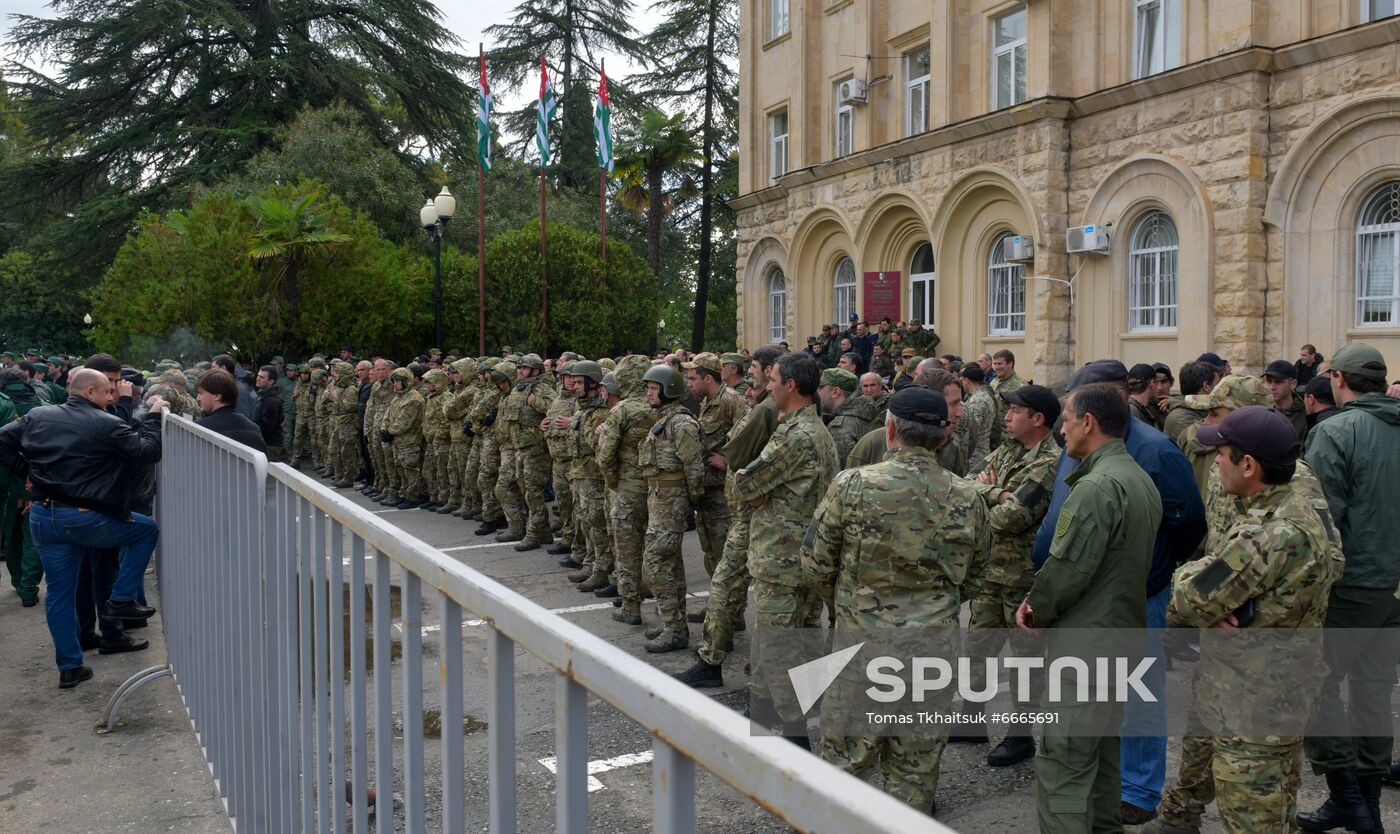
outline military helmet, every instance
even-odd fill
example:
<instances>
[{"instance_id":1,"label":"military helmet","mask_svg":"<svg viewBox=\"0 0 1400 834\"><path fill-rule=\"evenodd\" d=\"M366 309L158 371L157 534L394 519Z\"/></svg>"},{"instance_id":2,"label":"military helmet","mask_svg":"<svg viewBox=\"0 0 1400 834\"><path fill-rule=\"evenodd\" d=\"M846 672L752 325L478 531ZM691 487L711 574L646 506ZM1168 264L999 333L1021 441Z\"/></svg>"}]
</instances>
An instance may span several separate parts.
<instances>
[{"instance_id":1,"label":"military helmet","mask_svg":"<svg viewBox=\"0 0 1400 834\"><path fill-rule=\"evenodd\" d=\"M406 390L413 385L413 373L406 368L401 367L392 371L389 376L390 381L399 380L403 382Z\"/></svg>"},{"instance_id":2,"label":"military helmet","mask_svg":"<svg viewBox=\"0 0 1400 834\"><path fill-rule=\"evenodd\" d=\"M452 370L458 373L464 378L469 378L475 376L478 372L479 366L477 360L470 357L466 357L457 360L451 364Z\"/></svg>"},{"instance_id":3,"label":"military helmet","mask_svg":"<svg viewBox=\"0 0 1400 834\"><path fill-rule=\"evenodd\" d=\"M667 364L663 363L652 367L645 373L643 380L649 383L654 382L660 386L662 397L669 400L679 399L685 396L686 389L685 382L677 372Z\"/></svg>"},{"instance_id":4,"label":"military helmet","mask_svg":"<svg viewBox=\"0 0 1400 834\"><path fill-rule=\"evenodd\" d=\"M529 353L524 356L519 364L521 366L543 371L545 367L543 360L537 353Z\"/></svg>"},{"instance_id":5,"label":"military helmet","mask_svg":"<svg viewBox=\"0 0 1400 834\"><path fill-rule=\"evenodd\" d=\"M498 365L501 360L497 357L491 357L489 356L482 359L479 363L479 373L488 373Z\"/></svg>"},{"instance_id":6,"label":"military helmet","mask_svg":"<svg viewBox=\"0 0 1400 834\"><path fill-rule=\"evenodd\" d=\"M611 371L604 375L600 384L611 396L621 396L621 390L619 385L616 380L615 376Z\"/></svg>"},{"instance_id":7,"label":"military helmet","mask_svg":"<svg viewBox=\"0 0 1400 834\"><path fill-rule=\"evenodd\" d=\"M447 374L439 368L434 368L427 371L423 376L423 381L432 384L438 392L444 390L449 380Z\"/></svg>"},{"instance_id":8,"label":"military helmet","mask_svg":"<svg viewBox=\"0 0 1400 834\"><path fill-rule=\"evenodd\" d=\"M326 367L326 363L324 359L318 356L316 356L309 360L307 364L314 369L323 369Z\"/></svg>"},{"instance_id":9,"label":"military helmet","mask_svg":"<svg viewBox=\"0 0 1400 834\"><path fill-rule=\"evenodd\" d=\"M516 376L516 366L513 362L507 361L502 361L495 364L491 369L491 379L494 382L507 381L513 381Z\"/></svg>"},{"instance_id":10,"label":"military helmet","mask_svg":"<svg viewBox=\"0 0 1400 834\"><path fill-rule=\"evenodd\" d=\"M604 371L602 367L598 362L591 360L580 360L571 364L571 370L567 372L574 376L586 378L595 383L600 383L604 376Z\"/></svg>"},{"instance_id":11,"label":"military helmet","mask_svg":"<svg viewBox=\"0 0 1400 834\"><path fill-rule=\"evenodd\" d=\"M575 359L564 362L557 367L557 374L561 376L572 376L576 375L573 370L576 363Z\"/></svg>"},{"instance_id":12,"label":"military helmet","mask_svg":"<svg viewBox=\"0 0 1400 834\"><path fill-rule=\"evenodd\" d=\"M320 384L325 379L327 372L324 368L318 367L313 369L311 377L313 384Z\"/></svg>"},{"instance_id":13,"label":"military helmet","mask_svg":"<svg viewBox=\"0 0 1400 834\"><path fill-rule=\"evenodd\" d=\"M597 360L599 365L606 371L612 371L616 369L616 364L613 359L607 357L603 357Z\"/></svg>"}]
</instances>

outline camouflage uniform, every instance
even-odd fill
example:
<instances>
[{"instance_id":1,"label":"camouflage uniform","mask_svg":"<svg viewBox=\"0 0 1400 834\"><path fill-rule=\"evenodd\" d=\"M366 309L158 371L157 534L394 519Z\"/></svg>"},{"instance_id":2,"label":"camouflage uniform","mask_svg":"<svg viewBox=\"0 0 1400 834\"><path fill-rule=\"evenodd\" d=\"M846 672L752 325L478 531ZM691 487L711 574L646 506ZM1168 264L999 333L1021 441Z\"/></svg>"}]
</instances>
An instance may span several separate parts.
<instances>
[{"instance_id":1,"label":"camouflage uniform","mask_svg":"<svg viewBox=\"0 0 1400 834\"><path fill-rule=\"evenodd\" d=\"M276 383L283 406L283 421L284 447L289 453L295 444L295 433L297 404L294 396L295 388L295 383L285 375L287 368L279 357L274 362L277 373Z\"/></svg>"},{"instance_id":2,"label":"camouflage uniform","mask_svg":"<svg viewBox=\"0 0 1400 834\"><path fill-rule=\"evenodd\" d=\"M696 503L696 526L702 550L706 573L712 576L720 558L731 522L731 515L725 493L725 469L709 466L708 459L711 454L719 451L726 443L730 432L747 414L749 407L744 398L726 386L722 386L717 394L703 399L698 419L703 447L704 475L704 488ZM695 361L700 362L714 354L700 354Z\"/></svg>"},{"instance_id":3,"label":"camouflage uniform","mask_svg":"<svg viewBox=\"0 0 1400 834\"><path fill-rule=\"evenodd\" d=\"M516 370L513 363L503 362L494 365L489 373L492 379L474 404L469 419L480 443L478 454L478 490L481 502L481 517L483 522L494 521L501 517L501 508L496 498L494 488L499 475L501 463L501 433L504 427L499 421L499 407L504 395L495 379L498 375L512 380Z\"/></svg>"},{"instance_id":4,"label":"camouflage uniform","mask_svg":"<svg viewBox=\"0 0 1400 834\"><path fill-rule=\"evenodd\" d=\"M1016 629L1015 611L1031 587L1034 577L1031 549L1041 522L1047 511L1056 480L1060 449L1050 432L1029 450L1018 442L1006 442L987 459L986 470L994 473L995 482L989 485L971 482L989 508L988 519L993 536L990 557L981 587L971 601L967 653L974 658L996 657L1001 650L1006 632L998 631L987 634L986 629ZM975 662L971 666L973 689L980 689L985 679L985 665ZM998 502L998 497L1003 490L1011 494L1005 502ZM1027 735L1023 730L1012 730L1016 734Z\"/></svg>"},{"instance_id":5,"label":"camouflage uniform","mask_svg":"<svg viewBox=\"0 0 1400 834\"><path fill-rule=\"evenodd\" d=\"M358 472L359 463L358 384L354 374L354 367L347 363L338 363L338 377L331 402L332 428L330 437L335 485L341 487L351 486Z\"/></svg>"},{"instance_id":6,"label":"camouflage uniform","mask_svg":"<svg viewBox=\"0 0 1400 834\"><path fill-rule=\"evenodd\" d=\"M178 370L168 370L155 378L155 384L145 390L143 396L148 397L157 393L170 404L170 413L195 419L200 416L200 408L197 401L188 394L184 374Z\"/></svg>"},{"instance_id":7,"label":"camouflage uniform","mask_svg":"<svg viewBox=\"0 0 1400 834\"><path fill-rule=\"evenodd\" d=\"M469 517L478 512L479 497L476 489L475 472L467 472L474 440L463 431L463 425L481 389L477 382L478 365L475 359L464 358L455 361L451 366L461 379L451 390L443 410L448 423L450 439L450 451L448 461L448 506L453 508L458 516Z\"/></svg>"},{"instance_id":8,"label":"camouflage uniform","mask_svg":"<svg viewBox=\"0 0 1400 834\"><path fill-rule=\"evenodd\" d=\"M644 357L624 357L614 375L625 398L609 411L598 439L596 457L604 482L613 495L609 516L615 558L618 590L623 602L614 619L640 624L640 607L642 595L642 552L648 524L647 485L638 461L639 446L657 420L657 412L647 403L645 386L642 379L648 364Z\"/></svg>"},{"instance_id":9,"label":"camouflage uniform","mask_svg":"<svg viewBox=\"0 0 1400 834\"><path fill-rule=\"evenodd\" d=\"M1159 809L1163 823L1181 827L1198 827L1205 804L1215 800L1224 828L1232 834L1298 831L1295 820L1302 747L1301 737L1269 736L1205 736L1205 726L1228 726L1239 710L1284 716L1308 716L1316 703L1313 689L1294 685L1292 669L1317 667L1322 663L1321 640L1252 645L1247 657L1228 649L1229 641L1205 641L1193 681L1196 700L1183 750L1177 785L1166 791ZM1323 625L1330 587L1343 573L1343 556L1325 499L1296 477L1287 484L1277 485L1241 501L1243 510L1224 538L1212 547L1206 558L1188 563L1177 572L1168 613L1168 625L1206 628L1230 615L1247 601L1254 600L1255 616L1248 629L1318 629Z\"/></svg>"},{"instance_id":10,"label":"camouflage uniform","mask_svg":"<svg viewBox=\"0 0 1400 834\"><path fill-rule=\"evenodd\" d=\"M1232 374L1221 379L1209 394L1187 396L1186 405L1203 411L1208 415L1211 410L1219 408L1234 410L1250 405L1260 405L1272 407L1272 395L1262 377ZM1196 438L1201 422L1188 426L1178 444L1189 460L1202 498L1206 498L1209 474L1214 467L1214 460L1218 449L1198 442Z\"/></svg>"},{"instance_id":11,"label":"camouflage uniform","mask_svg":"<svg viewBox=\"0 0 1400 834\"><path fill-rule=\"evenodd\" d=\"M543 434L550 459L557 514L560 522L559 538L564 544L576 550L585 550L584 546L575 548L575 500L573 484L570 474L577 446L576 434L571 423L568 428L558 429L553 426L554 417L573 417L578 411L578 400L571 391L560 390L558 397L549 403L545 416L551 422ZM581 563L588 564L581 556L590 554L577 554L574 559Z\"/></svg>"},{"instance_id":12,"label":"camouflage uniform","mask_svg":"<svg viewBox=\"0 0 1400 834\"><path fill-rule=\"evenodd\" d=\"M314 420L314 404L312 395L311 370L304 366L294 387L293 398L296 403L296 411L293 438L294 442L290 451L290 458L292 466L298 466L302 457L311 457L311 426Z\"/></svg>"},{"instance_id":13,"label":"camouflage uniform","mask_svg":"<svg viewBox=\"0 0 1400 834\"><path fill-rule=\"evenodd\" d=\"M837 474L818 509L801 556L802 568L820 596L834 610L837 633L848 629L956 627L961 603L977 593L991 545L991 523L975 486L941 469L932 450L902 446L883 462ZM821 758L864 779L879 765L887 793L924 812L933 807L946 732L932 736L876 737L823 736L820 747ZM945 711L952 695L943 695Z\"/></svg>"},{"instance_id":14,"label":"camouflage uniform","mask_svg":"<svg viewBox=\"0 0 1400 834\"><path fill-rule=\"evenodd\" d=\"M876 427L875 421L878 409L874 401L862 395L851 396L831 415L827 428L835 444L838 456L838 465L843 469L850 452L861 437Z\"/></svg>"},{"instance_id":15,"label":"camouflage uniform","mask_svg":"<svg viewBox=\"0 0 1400 834\"><path fill-rule=\"evenodd\" d=\"M405 368L398 368L391 373L390 380L401 380L404 390L396 393L386 409L383 421L383 430L391 435L390 456L397 470L402 499L413 502L421 501L423 497L422 484L422 428L425 400L422 394L414 388L412 372Z\"/></svg>"},{"instance_id":16,"label":"camouflage uniform","mask_svg":"<svg viewBox=\"0 0 1400 834\"><path fill-rule=\"evenodd\" d=\"M500 476L496 484L496 495L506 515L511 529L498 536L498 540L517 540L514 534L521 534L524 546L552 543L552 537L545 495L550 469L543 434L538 426L557 393L544 376L539 375L519 382L502 401L499 411L501 421L506 424ZM524 361L538 358L531 354Z\"/></svg>"},{"instance_id":17,"label":"camouflage uniform","mask_svg":"<svg viewBox=\"0 0 1400 834\"><path fill-rule=\"evenodd\" d=\"M749 570L754 583L756 625L760 628L794 628L815 626L820 610L820 600L802 569L795 544L801 540L828 485L840 469L835 446L814 405L808 405L782 416L766 446L756 460L735 474L734 500L747 503L766 496L764 503L754 510L750 523ZM753 695L769 700L764 657L756 655L753 668ZM801 713L796 704L776 704L780 716L791 721Z\"/></svg>"},{"instance_id":18,"label":"camouflage uniform","mask_svg":"<svg viewBox=\"0 0 1400 834\"><path fill-rule=\"evenodd\" d=\"M689 643L685 612L686 580L681 548L683 536L694 505L704 490L703 444L698 423L687 413L679 400L666 400L657 411L655 423L642 440L638 453L638 462L646 479L648 520L643 557L644 572L656 598L662 629L656 639L675 648L682 648Z\"/></svg>"},{"instance_id":19,"label":"camouflage uniform","mask_svg":"<svg viewBox=\"0 0 1400 834\"><path fill-rule=\"evenodd\" d=\"M598 590L606 585L608 575L614 570L614 553L608 523L608 499L602 473L595 456L600 441L598 429L609 416L604 390L599 386L587 400L574 400L579 407L571 429L573 446L568 477L574 491L575 504L573 511L575 552L579 550L579 543L584 542L587 561L579 560L588 572L579 588L584 591Z\"/></svg>"},{"instance_id":20,"label":"camouflage uniform","mask_svg":"<svg viewBox=\"0 0 1400 834\"><path fill-rule=\"evenodd\" d=\"M998 408L997 399L987 385L977 385L964 403L965 414L971 417L975 424L975 433L969 461L969 471L980 471L984 463L995 447L990 444L994 433L1001 439L1002 431L996 430L998 425L1004 426L1005 411Z\"/></svg>"},{"instance_id":21,"label":"camouflage uniform","mask_svg":"<svg viewBox=\"0 0 1400 834\"><path fill-rule=\"evenodd\" d=\"M381 443L378 436L392 391L389 379L385 377L372 383L369 397L366 405L363 426L363 433L369 453L374 476L374 487L385 497L392 493L391 485L396 483L394 468L389 462L385 444Z\"/></svg>"},{"instance_id":22,"label":"camouflage uniform","mask_svg":"<svg viewBox=\"0 0 1400 834\"><path fill-rule=\"evenodd\" d=\"M1004 380L994 374L994 378L989 384L996 409L994 422L990 430L990 440L991 448L997 448L1003 439L1005 417L1010 405L1002 398L1002 394L1009 394L1029 384L1012 371L1012 375Z\"/></svg>"},{"instance_id":23,"label":"camouflage uniform","mask_svg":"<svg viewBox=\"0 0 1400 834\"><path fill-rule=\"evenodd\" d=\"M428 501L439 506L445 504L447 487L446 472L450 450L449 426L444 410L448 397L448 375L440 369L434 368L424 374L425 389L424 393L425 401L422 423L423 445L423 472L425 489Z\"/></svg>"},{"instance_id":24,"label":"camouflage uniform","mask_svg":"<svg viewBox=\"0 0 1400 834\"><path fill-rule=\"evenodd\" d=\"M954 430L953 438L937 452L939 463L944 469L964 478L970 470L972 453L975 444L978 428L977 419L965 411Z\"/></svg>"},{"instance_id":25,"label":"camouflage uniform","mask_svg":"<svg viewBox=\"0 0 1400 834\"><path fill-rule=\"evenodd\" d=\"M332 379L328 371L322 389L318 395L316 408L317 416L319 459L321 466L329 473L333 473L335 464L334 449L332 442L335 418L335 406L338 380Z\"/></svg>"}]
</instances>

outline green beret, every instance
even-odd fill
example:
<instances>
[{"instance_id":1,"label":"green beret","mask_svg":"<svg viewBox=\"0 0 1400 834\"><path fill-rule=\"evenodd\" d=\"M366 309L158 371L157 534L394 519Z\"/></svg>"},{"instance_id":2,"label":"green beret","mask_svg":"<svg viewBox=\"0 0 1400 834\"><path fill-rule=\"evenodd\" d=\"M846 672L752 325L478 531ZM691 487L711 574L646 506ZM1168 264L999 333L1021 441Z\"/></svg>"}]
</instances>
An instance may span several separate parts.
<instances>
[{"instance_id":1,"label":"green beret","mask_svg":"<svg viewBox=\"0 0 1400 834\"><path fill-rule=\"evenodd\" d=\"M30 347L32 348L26 348L23 355L40 355L39 349Z\"/></svg>"},{"instance_id":2,"label":"green beret","mask_svg":"<svg viewBox=\"0 0 1400 834\"><path fill-rule=\"evenodd\" d=\"M857 385L857 377L849 371L842 368L827 368L821 373L820 382L821 386L832 386L840 388L848 392L855 392Z\"/></svg>"},{"instance_id":3,"label":"green beret","mask_svg":"<svg viewBox=\"0 0 1400 834\"><path fill-rule=\"evenodd\" d=\"M60 367L64 364L64 360L58 357L51 356L44 360L49 364L56 367Z\"/></svg>"},{"instance_id":4,"label":"green beret","mask_svg":"<svg viewBox=\"0 0 1400 834\"><path fill-rule=\"evenodd\" d=\"M275 356L270 360L269 364L278 365L286 365L284 358L281 356Z\"/></svg>"},{"instance_id":5,"label":"green beret","mask_svg":"<svg viewBox=\"0 0 1400 834\"><path fill-rule=\"evenodd\" d=\"M0 356L5 356L11 358L15 358L15 354L10 351L4 351L0 352Z\"/></svg>"}]
</instances>

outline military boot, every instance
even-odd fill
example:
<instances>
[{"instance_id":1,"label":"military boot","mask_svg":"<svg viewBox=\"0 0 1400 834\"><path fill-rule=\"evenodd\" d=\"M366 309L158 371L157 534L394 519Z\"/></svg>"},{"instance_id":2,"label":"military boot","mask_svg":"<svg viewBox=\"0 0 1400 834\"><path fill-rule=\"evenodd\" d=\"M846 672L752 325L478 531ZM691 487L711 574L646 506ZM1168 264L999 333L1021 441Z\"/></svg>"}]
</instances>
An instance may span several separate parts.
<instances>
[{"instance_id":1,"label":"military boot","mask_svg":"<svg viewBox=\"0 0 1400 834\"><path fill-rule=\"evenodd\" d=\"M571 554L572 548L570 544L566 543L561 540L548 548L546 554L559 556Z\"/></svg>"},{"instance_id":2,"label":"military boot","mask_svg":"<svg viewBox=\"0 0 1400 834\"><path fill-rule=\"evenodd\" d=\"M1384 832L1379 803L1384 778L1382 774L1360 775L1358 780L1361 793L1370 813L1374 832Z\"/></svg>"},{"instance_id":3,"label":"military boot","mask_svg":"<svg viewBox=\"0 0 1400 834\"><path fill-rule=\"evenodd\" d=\"M540 539L532 537L526 537L514 545L514 550L518 552L525 552L534 550L540 548L543 544Z\"/></svg>"},{"instance_id":4,"label":"military boot","mask_svg":"<svg viewBox=\"0 0 1400 834\"><path fill-rule=\"evenodd\" d=\"M448 504L444 504L434 510L438 514L450 514L458 511L454 507Z\"/></svg>"},{"instance_id":5,"label":"military boot","mask_svg":"<svg viewBox=\"0 0 1400 834\"><path fill-rule=\"evenodd\" d=\"M1382 829L1373 823L1371 812L1360 786L1355 768L1345 768L1325 774L1329 795L1325 803L1315 813L1297 813L1297 823L1304 832L1323 832L1342 827L1356 834L1381 834Z\"/></svg>"},{"instance_id":6,"label":"military boot","mask_svg":"<svg viewBox=\"0 0 1400 834\"><path fill-rule=\"evenodd\" d=\"M648 639L653 639L657 637L665 631L665 626L658 624L659 625L649 626L644 630L644 636Z\"/></svg>"},{"instance_id":7,"label":"military boot","mask_svg":"<svg viewBox=\"0 0 1400 834\"><path fill-rule=\"evenodd\" d=\"M507 527L507 528L497 533L494 538L496 542L501 543L517 542L524 539L524 531L516 528Z\"/></svg>"},{"instance_id":8,"label":"military boot","mask_svg":"<svg viewBox=\"0 0 1400 834\"><path fill-rule=\"evenodd\" d=\"M696 688L716 688L723 687L722 666L708 663L701 658L697 657L695 664L683 671L672 675L676 680Z\"/></svg>"},{"instance_id":9,"label":"military boot","mask_svg":"<svg viewBox=\"0 0 1400 834\"><path fill-rule=\"evenodd\" d=\"M612 599L617 598L621 595L615 583L609 582L610 583L594 591L594 595L599 598Z\"/></svg>"},{"instance_id":10,"label":"military boot","mask_svg":"<svg viewBox=\"0 0 1400 834\"><path fill-rule=\"evenodd\" d=\"M640 612L628 610L625 606L611 613L612 620L635 626L643 623Z\"/></svg>"},{"instance_id":11,"label":"military boot","mask_svg":"<svg viewBox=\"0 0 1400 834\"><path fill-rule=\"evenodd\" d=\"M570 582L581 583L590 578L593 574L592 568L581 566L576 570L572 571L565 576Z\"/></svg>"},{"instance_id":12,"label":"military boot","mask_svg":"<svg viewBox=\"0 0 1400 834\"><path fill-rule=\"evenodd\" d=\"M560 567L572 570L577 570L583 567L582 563L576 560L571 555L557 561Z\"/></svg>"},{"instance_id":13,"label":"military boot","mask_svg":"<svg viewBox=\"0 0 1400 834\"><path fill-rule=\"evenodd\" d=\"M1159 816L1149 821L1137 830L1139 834L1200 834L1200 829L1196 827L1184 827L1172 825L1166 822Z\"/></svg>"},{"instance_id":14,"label":"military boot","mask_svg":"<svg viewBox=\"0 0 1400 834\"><path fill-rule=\"evenodd\" d=\"M581 592L593 592L607 585L608 583L608 577L607 573L595 572L577 585L577 590Z\"/></svg>"},{"instance_id":15,"label":"military boot","mask_svg":"<svg viewBox=\"0 0 1400 834\"><path fill-rule=\"evenodd\" d=\"M649 653L663 653L686 648L689 641L688 632L676 632L663 629L644 644L644 649Z\"/></svg>"},{"instance_id":16,"label":"military boot","mask_svg":"<svg viewBox=\"0 0 1400 834\"><path fill-rule=\"evenodd\" d=\"M703 624L705 617L705 609L694 611L689 611L686 616L687 623Z\"/></svg>"},{"instance_id":17,"label":"military boot","mask_svg":"<svg viewBox=\"0 0 1400 834\"><path fill-rule=\"evenodd\" d=\"M496 531L495 520L483 520L480 526L473 531L475 535L480 536L488 535Z\"/></svg>"},{"instance_id":18,"label":"military boot","mask_svg":"<svg viewBox=\"0 0 1400 834\"><path fill-rule=\"evenodd\" d=\"M1029 735L1008 735L987 755L987 764L992 767L1007 767L1035 756L1035 743L1033 737Z\"/></svg>"}]
</instances>

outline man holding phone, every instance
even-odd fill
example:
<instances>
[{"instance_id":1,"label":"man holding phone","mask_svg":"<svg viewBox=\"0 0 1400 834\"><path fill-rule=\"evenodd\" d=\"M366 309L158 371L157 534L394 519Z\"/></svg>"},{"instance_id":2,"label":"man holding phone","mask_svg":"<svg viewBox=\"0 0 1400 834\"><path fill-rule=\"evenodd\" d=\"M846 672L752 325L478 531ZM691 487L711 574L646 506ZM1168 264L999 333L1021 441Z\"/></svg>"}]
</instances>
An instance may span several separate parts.
<instances>
[{"instance_id":1,"label":"man holding phone","mask_svg":"<svg viewBox=\"0 0 1400 834\"><path fill-rule=\"evenodd\" d=\"M1168 615L1169 625L1217 629L1321 629L1326 613L1330 588L1343 572L1343 552L1325 500L1294 476L1300 445L1289 419L1276 410L1256 405L1234 410L1218 424L1201 426L1196 440L1215 449L1222 492L1245 504L1226 534L1214 541L1205 558L1188 563L1176 573ZM1228 640L1204 640L1194 683L1195 700L1176 785L1164 793L1159 815L1143 832L1198 831L1204 806L1214 798L1226 831L1286 831L1294 817L1303 737L1280 728L1239 726L1239 715L1289 717L1310 716L1317 687L1295 685L1298 669L1320 667L1321 640L1252 642L1246 654ZM1205 727L1236 729L1235 735L1208 736ZM1361 823L1367 812L1358 792L1352 798Z\"/></svg>"}]
</instances>

